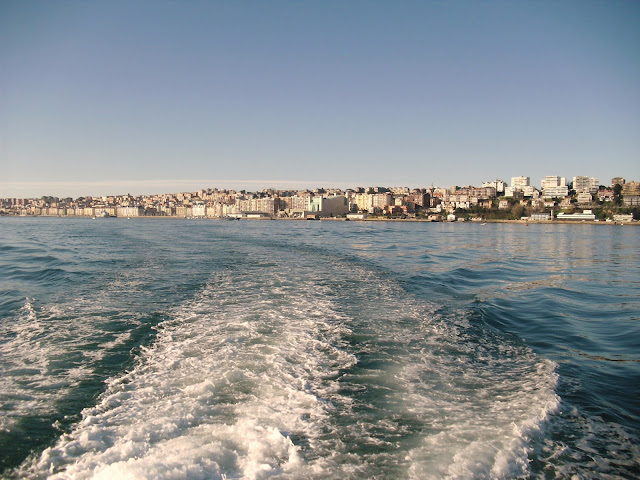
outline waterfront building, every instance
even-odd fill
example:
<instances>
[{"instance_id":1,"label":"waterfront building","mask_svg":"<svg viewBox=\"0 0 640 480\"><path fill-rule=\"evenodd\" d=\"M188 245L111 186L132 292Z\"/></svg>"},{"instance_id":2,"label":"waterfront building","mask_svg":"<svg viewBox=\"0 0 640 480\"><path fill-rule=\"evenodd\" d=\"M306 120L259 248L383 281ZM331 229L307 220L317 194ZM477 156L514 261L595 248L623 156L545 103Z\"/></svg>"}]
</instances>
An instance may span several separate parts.
<instances>
[{"instance_id":1,"label":"waterfront building","mask_svg":"<svg viewBox=\"0 0 640 480\"><path fill-rule=\"evenodd\" d=\"M103 205L99 205L93 208L95 217L96 216L105 217L113 217L117 216L117 209L118 208L109 206Z\"/></svg>"},{"instance_id":2,"label":"waterfront building","mask_svg":"<svg viewBox=\"0 0 640 480\"><path fill-rule=\"evenodd\" d=\"M252 206L256 206L255 207L254 211L267 213L270 216L275 216L280 208L280 202L278 197L266 197L264 198L254 199L252 202Z\"/></svg>"},{"instance_id":3,"label":"waterfront building","mask_svg":"<svg viewBox=\"0 0 640 480\"><path fill-rule=\"evenodd\" d=\"M117 208L117 217L135 217L144 216L145 214L144 208L140 206L121 206ZM85 216L88 209L85 207Z\"/></svg>"},{"instance_id":4,"label":"waterfront building","mask_svg":"<svg viewBox=\"0 0 640 480\"><path fill-rule=\"evenodd\" d=\"M552 219L550 213L532 213L529 218L529 220L534 221L548 221Z\"/></svg>"},{"instance_id":5,"label":"waterfront building","mask_svg":"<svg viewBox=\"0 0 640 480\"><path fill-rule=\"evenodd\" d=\"M391 204L392 197L391 193L386 192L384 193L376 193L371 196L371 203L373 208L383 210L390 206Z\"/></svg>"},{"instance_id":6,"label":"waterfront building","mask_svg":"<svg viewBox=\"0 0 640 480\"><path fill-rule=\"evenodd\" d=\"M206 212L206 216L209 218L214 218L221 217L222 215L222 205L218 202L208 202L207 205Z\"/></svg>"},{"instance_id":7,"label":"waterfront building","mask_svg":"<svg viewBox=\"0 0 640 480\"><path fill-rule=\"evenodd\" d=\"M312 197L308 196L301 196L295 195L293 196L286 196L280 197L280 209L289 210L293 209L298 210L309 211Z\"/></svg>"},{"instance_id":8,"label":"waterfront building","mask_svg":"<svg viewBox=\"0 0 640 480\"><path fill-rule=\"evenodd\" d=\"M177 206L176 207L176 216L182 217L186 217L191 216L191 207L190 207L186 205L179 205ZM120 216L120 215L121 214L117 215Z\"/></svg>"},{"instance_id":9,"label":"waterfront building","mask_svg":"<svg viewBox=\"0 0 640 480\"><path fill-rule=\"evenodd\" d=\"M592 210L585 210L581 213L577 213L569 214L561 212L562 213L558 213L557 218L558 220L587 221L595 221L595 214L592 213Z\"/></svg>"},{"instance_id":10,"label":"waterfront building","mask_svg":"<svg viewBox=\"0 0 640 480\"><path fill-rule=\"evenodd\" d=\"M192 206L192 211L191 216L196 217L205 217L206 215L206 206L204 202L195 202Z\"/></svg>"},{"instance_id":11,"label":"waterfront building","mask_svg":"<svg viewBox=\"0 0 640 480\"><path fill-rule=\"evenodd\" d=\"M355 197L355 202L358 211L369 211L373 209L373 203L372 205L371 195L364 193L358 193Z\"/></svg>"},{"instance_id":12,"label":"waterfront building","mask_svg":"<svg viewBox=\"0 0 640 480\"><path fill-rule=\"evenodd\" d=\"M164 216L176 216L176 207L172 206L163 205L162 207L161 205L161 211Z\"/></svg>"},{"instance_id":13,"label":"waterfront building","mask_svg":"<svg viewBox=\"0 0 640 480\"><path fill-rule=\"evenodd\" d=\"M313 198L310 207L310 212L316 212L325 217L334 216L340 216L347 213L348 206L346 197L343 195L338 196L327 197L317 196Z\"/></svg>"}]
</instances>

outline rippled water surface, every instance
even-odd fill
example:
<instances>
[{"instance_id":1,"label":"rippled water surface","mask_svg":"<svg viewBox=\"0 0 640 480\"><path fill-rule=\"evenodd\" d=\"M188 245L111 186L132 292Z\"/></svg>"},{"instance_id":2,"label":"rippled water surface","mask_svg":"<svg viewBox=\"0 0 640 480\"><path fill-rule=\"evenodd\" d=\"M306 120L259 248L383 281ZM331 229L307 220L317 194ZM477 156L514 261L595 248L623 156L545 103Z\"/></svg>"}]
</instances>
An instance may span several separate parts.
<instances>
[{"instance_id":1,"label":"rippled water surface","mask_svg":"<svg viewBox=\"0 0 640 480\"><path fill-rule=\"evenodd\" d=\"M632 226L314 222L2 218L0 224L0 475L5 478L469 478L639 478L640 470L640 229Z\"/></svg>"}]
</instances>

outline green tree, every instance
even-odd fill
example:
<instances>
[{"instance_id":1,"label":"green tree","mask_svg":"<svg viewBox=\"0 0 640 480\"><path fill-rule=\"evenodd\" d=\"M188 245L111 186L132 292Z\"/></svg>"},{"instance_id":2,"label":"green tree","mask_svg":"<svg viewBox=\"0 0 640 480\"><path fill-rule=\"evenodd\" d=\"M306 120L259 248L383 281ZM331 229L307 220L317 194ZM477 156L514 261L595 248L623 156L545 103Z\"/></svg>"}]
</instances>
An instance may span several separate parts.
<instances>
[{"instance_id":1,"label":"green tree","mask_svg":"<svg viewBox=\"0 0 640 480\"><path fill-rule=\"evenodd\" d=\"M518 203L512 207L511 212L512 216L516 219L520 219L522 216L524 212L524 207L522 204Z\"/></svg>"},{"instance_id":2,"label":"green tree","mask_svg":"<svg viewBox=\"0 0 640 480\"><path fill-rule=\"evenodd\" d=\"M622 205L622 186L619 184L615 184L613 188L614 196L614 204L618 206Z\"/></svg>"}]
</instances>

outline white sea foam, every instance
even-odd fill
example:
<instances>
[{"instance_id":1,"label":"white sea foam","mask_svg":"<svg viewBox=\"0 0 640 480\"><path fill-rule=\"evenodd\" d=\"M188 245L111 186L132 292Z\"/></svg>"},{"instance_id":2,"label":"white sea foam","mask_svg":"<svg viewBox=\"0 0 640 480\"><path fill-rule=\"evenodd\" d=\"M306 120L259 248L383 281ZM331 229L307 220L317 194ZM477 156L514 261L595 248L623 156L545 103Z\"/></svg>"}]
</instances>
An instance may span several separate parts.
<instances>
[{"instance_id":1,"label":"white sea foam","mask_svg":"<svg viewBox=\"0 0 640 480\"><path fill-rule=\"evenodd\" d=\"M82 421L52 447L21 467L21 475L46 478L333 478L508 478L527 474L531 441L556 405L554 364L537 358L526 347L509 342L478 327L463 312L442 316L433 305L418 300L371 270L349 263L281 258L280 266L214 274L199 295L171 313L172 319L159 326L156 342L143 350L133 371L110 382L98 405L83 412ZM259 266L262 257L247 263Z\"/></svg>"},{"instance_id":2,"label":"white sea foam","mask_svg":"<svg viewBox=\"0 0 640 480\"><path fill-rule=\"evenodd\" d=\"M301 448L316 448L331 409L331 398L337 395L335 382L326 379L355 363L355 358L339 347L347 330L340 316L327 300L310 295L309 284L301 288L289 285L289 294L298 295L299 303L256 295L256 283L235 281L223 276L212 281L198 298L175 313L175 319L162 325L154 345L146 350L135 370L122 378L112 381L100 404L84 413L83 420L71 434L63 437L56 447L46 450L32 468L30 473L59 471L52 478L114 478L204 478L227 477L260 478L299 471L303 464ZM234 283L232 292L226 286L228 282Z\"/></svg>"},{"instance_id":3,"label":"white sea foam","mask_svg":"<svg viewBox=\"0 0 640 480\"><path fill-rule=\"evenodd\" d=\"M405 457L396 461L404 464L404 474L410 478L514 478L529 475L529 460L534 444L550 415L557 410L560 400L555 392L557 381L556 366L553 362L539 358L526 346L506 339L474 323L465 311L449 311L443 318L431 306L403 294L398 287L389 282L383 289L385 300L394 298L400 300L379 302L369 314L385 318L384 339L402 348L402 352L394 357L394 365L385 372L393 377L393 392L386 401L389 411L422 422L421 433L406 443ZM394 438L390 428L387 437Z\"/></svg>"},{"instance_id":4,"label":"white sea foam","mask_svg":"<svg viewBox=\"0 0 640 480\"><path fill-rule=\"evenodd\" d=\"M100 348L88 348L97 338L104 337L100 333L99 321L103 306L80 298L73 298L54 304L38 305L38 299L27 298L15 317L6 319L0 350L0 404L5 411L11 411L10 415L0 415L0 430L9 431L26 416L46 416L55 412L56 402L68 395L68 391L92 375L95 366L111 348L115 348L128 340L130 333L126 331L109 335L110 340L105 341ZM85 321L90 316L93 322Z\"/></svg>"}]
</instances>

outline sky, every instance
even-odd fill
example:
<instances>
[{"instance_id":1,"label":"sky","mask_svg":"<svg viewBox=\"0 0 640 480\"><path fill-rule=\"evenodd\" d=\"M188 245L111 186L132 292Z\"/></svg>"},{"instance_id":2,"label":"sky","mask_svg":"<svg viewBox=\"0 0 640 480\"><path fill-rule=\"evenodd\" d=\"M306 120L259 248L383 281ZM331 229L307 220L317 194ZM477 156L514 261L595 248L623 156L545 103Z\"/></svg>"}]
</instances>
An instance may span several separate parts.
<instances>
[{"instance_id":1,"label":"sky","mask_svg":"<svg viewBox=\"0 0 640 480\"><path fill-rule=\"evenodd\" d=\"M484 181L528 175L536 187L545 175L596 176L606 186L615 175L640 182L640 2L634 0L524 1L188 1L79 1L33 2L2 0L0 4L0 197L72 196L163 193L216 187L237 189L393 186L411 187L480 185Z\"/></svg>"}]
</instances>

